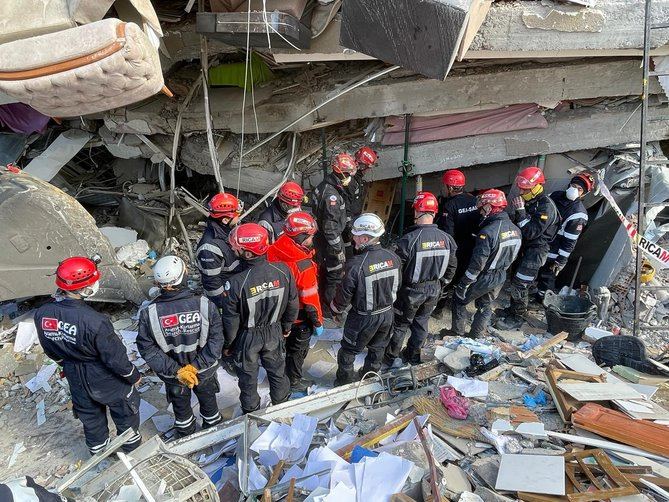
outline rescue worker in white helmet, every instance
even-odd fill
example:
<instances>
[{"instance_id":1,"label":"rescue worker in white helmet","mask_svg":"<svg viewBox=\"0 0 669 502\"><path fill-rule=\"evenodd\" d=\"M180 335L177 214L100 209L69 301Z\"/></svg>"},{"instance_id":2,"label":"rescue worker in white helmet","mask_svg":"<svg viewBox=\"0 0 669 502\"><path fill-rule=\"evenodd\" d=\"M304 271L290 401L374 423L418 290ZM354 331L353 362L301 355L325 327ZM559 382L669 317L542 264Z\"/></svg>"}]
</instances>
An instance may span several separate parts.
<instances>
[{"instance_id":1,"label":"rescue worker in white helmet","mask_svg":"<svg viewBox=\"0 0 669 502\"><path fill-rule=\"evenodd\" d=\"M199 403L203 430L222 422L215 395L220 391L216 375L223 348L223 339L221 317L214 303L205 296L197 295L183 284L187 273L185 262L177 256L165 256L157 261L153 268L155 284L160 288L160 294L140 314L137 342L138 350L149 366L165 383L167 401L172 404L175 417L175 426L177 437L184 437L196 431L196 419L191 408L191 392L195 394Z\"/></svg>"},{"instance_id":2,"label":"rescue worker in white helmet","mask_svg":"<svg viewBox=\"0 0 669 502\"><path fill-rule=\"evenodd\" d=\"M344 279L338 287L330 306L335 316L341 316L347 308L351 307L345 322L342 342L337 357L338 366L335 385L343 385L357 380L353 366L356 355L368 348L368 353L359 377L370 371L379 371L385 351L392 335L393 319L393 304L397 297L397 293L401 285L400 260L397 255L381 246L380 239L385 231L384 223L376 214L364 213L354 221L351 232L356 255L347 261Z\"/></svg>"},{"instance_id":3,"label":"rescue worker in white helmet","mask_svg":"<svg viewBox=\"0 0 669 502\"><path fill-rule=\"evenodd\" d=\"M96 311L84 301L98 291L101 276L97 266L99 259L97 255L91 259L84 257L73 257L63 260L57 268L55 283L58 288L54 300L38 308L34 317L40 343L46 355L62 367L69 384L73 411L76 417L82 422L86 444L92 456L102 452L110 442L107 417L108 410L119 434L131 428L134 432L125 442L121 450L129 452L138 447L142 441L139 432L139 395L135 387L141 379L139 372L128 359L125 347L117 335L108 317Z\"/></svg>"}]
</instances>

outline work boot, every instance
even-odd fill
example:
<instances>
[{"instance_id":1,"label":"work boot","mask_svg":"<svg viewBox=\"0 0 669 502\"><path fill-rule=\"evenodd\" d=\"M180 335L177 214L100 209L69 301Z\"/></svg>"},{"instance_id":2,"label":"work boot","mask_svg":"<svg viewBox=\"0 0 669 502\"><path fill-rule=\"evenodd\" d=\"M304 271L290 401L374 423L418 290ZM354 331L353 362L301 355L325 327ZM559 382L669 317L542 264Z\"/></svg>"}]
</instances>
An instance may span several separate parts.
<instances>
[{"instance_id":1,"label":"work boot","mask_svg":"<svg viewBox=\"0 0 669 502\"><path fill-rule=\"evenodd\" d=\"M406 348L402 350L401 354L400 354L403 362L406 363L413 365L417 365L421 363L420 354L420 352L416 353L409 353Z\"/></svg>"},{"instance_id":2,"label":"work boot","mask_svg":"<svg viewBox=\"0 0 669 502\"><path fill-rule=\"evenodd\" d=\"M439 334L442 338L449 337L464 337L467 336L463 333L458 333L454 331L450 328L444 328L440 330Z\"/></svg>"},{"instance_id":3,"label":"work boot","mask_svg":"<svg viewBox=\"0 0 669 502\"><path fill-rule=\"evenodd\" d=\"M313 384L313 382L303 379L298 380L290 382L290 388L291 392L296 393L307 393L309 386Z\"/></svg>"},{"instance_id":4,"label":"work boot","mask_svg":"<svg viewBox=\"0 0 669 502\"><path fill-rule=\"evenodd\" d=\"M502 330L516 330L520 328L524 322L524 318L515 314L511 314L502 318L498 318L495 324L495 328Z\"/></svg>"}]
</instances>

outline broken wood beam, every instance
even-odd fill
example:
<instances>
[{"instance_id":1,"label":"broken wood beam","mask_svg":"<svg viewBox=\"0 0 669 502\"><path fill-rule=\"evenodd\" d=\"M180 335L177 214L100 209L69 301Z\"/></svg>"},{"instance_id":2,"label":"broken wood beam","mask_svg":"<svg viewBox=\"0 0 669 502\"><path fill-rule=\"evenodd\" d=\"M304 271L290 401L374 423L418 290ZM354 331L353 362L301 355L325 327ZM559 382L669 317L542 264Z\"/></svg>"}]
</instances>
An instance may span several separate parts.
<instances>
[{"instance_id":1,"label":"broken wood beam","mask_svg":"<svg viewBox=\"0 0 669 502\"><path fill-rule=\"evenodd\" d=\"M419 414L414 411L401 416L363 436L350 444L337 450L336 453L345 460L348 460L353 450L356 446L360 446L364 448L377 444L382 440L406 427Z\"/></svg>"},{"instance_id":2,"label":"broken wood beam","mask_svg":"<svg viewBox=\"0 0 669 502\"><path fill-rule=\"evenodd\" d=\"M569 333L565 332L560 332L542 344L537 346L530 350L522 354L523 359L529 359L533 358L540 357L552 347L556 346L558 344L567 339Z\"/></svg>"}]
</instances>

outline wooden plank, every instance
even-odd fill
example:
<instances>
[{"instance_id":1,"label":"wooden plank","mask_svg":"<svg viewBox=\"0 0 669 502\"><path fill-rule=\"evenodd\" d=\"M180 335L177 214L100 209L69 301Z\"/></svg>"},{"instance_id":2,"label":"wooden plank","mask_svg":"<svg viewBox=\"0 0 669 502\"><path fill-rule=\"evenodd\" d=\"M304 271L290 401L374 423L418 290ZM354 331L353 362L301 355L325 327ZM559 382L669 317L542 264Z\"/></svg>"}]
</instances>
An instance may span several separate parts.
<instances>
[{"instance_id":1,"label":"wooden plank","mask_svg":"<svg viewBox=\"0 0 669 502\"><path fill-rule=\"evenodd\" d=\"M545 372L545 376L548 389L555 403L561 418L566 423L570 422L572 413L576 411L581 405L579 402L562 392L558 387L558 383L561 378L565 378L587 382L603 382L605 378L601 375L597 376L567 370L563 370L556 367L556 360L551 360Z\"/></svg>"},{"instance_id":2,"label":"wooden plank","mask_svg":"<svg viewBox=\"0 0 669 502\"><path fill-rule=\"evenodd\" d=\"M669 456L669 428L664 426L645 421L633 420L623 413L606 408L594 403L588 403L572 415L572 421L577 426L605 437L660 455Z\"/></svg>"},{"instance_id":3,"label":"wooden plank","mask_svg":"<svg viewBox=\"0 0 669 502\"><path fill-rule=\"evenodd\" d=\"M646 475L630 473L625 473L622 475L629 481L637 488L645 488L645 485L641 481L642 478L664 489L669 489L669 479L664 477L650 475Z\"/></svg>"},{"instance_id":4,"label":"wooden plank","mask_svg":"<svg viewBox=\"0 0 669 502\"><path fill-rule=\"evenodd\" d=\"M568 332L561 332L542 344L521 355L524 359L528 359L538 357L542 355L552 347L557 345L563 341L568 337Z\"/></svg>"},{"instance_id":5,"label":"wooden plank","mask_svg":"<svg viewBox=\"0 0 669 502\"><path fill-rule=\"evenodd\" d=\"M364 448L377 444L382 440L394 433L395 433L407 426L418 414L415 410L404 415L369 433L363 436L356 441L336 451L339 456L347 460L355 446L360 446Z\"/></svg>"},{"instance_id":6,"label":"wooden plank","mask_svg":"<svg viewBox=\"0 0 669 502\"><path fill-rule=\"evenodd\" d=\"M280 460L276 465L268 482L265 488L267 489L273 487L277 482L284 466L285 464L285 460Z\"/></svg>"},{"instance_id":7,"label":"wooden plank","mask_svg":"<svg viewBox=\"0 0 669 502\"><path fill-rule=\"evenodd\" d=\"M296 478L291 478L290 481L289 487L286 499L286 502L293 502L294 498L294 492L295 488Z\"/></svg>"},{"instance_id":8,"label":"wooden plank","mask_svg":"<svg viewBox=\"0 0 669 502\"><path fill-rule=\"evenodd\" d=\"M470 7L468 20L464 35L460 44L457 55L457 60L462 61L479 29L484 21L492 4L492 0L474 0Z\"/></svg>"}]
</instances>

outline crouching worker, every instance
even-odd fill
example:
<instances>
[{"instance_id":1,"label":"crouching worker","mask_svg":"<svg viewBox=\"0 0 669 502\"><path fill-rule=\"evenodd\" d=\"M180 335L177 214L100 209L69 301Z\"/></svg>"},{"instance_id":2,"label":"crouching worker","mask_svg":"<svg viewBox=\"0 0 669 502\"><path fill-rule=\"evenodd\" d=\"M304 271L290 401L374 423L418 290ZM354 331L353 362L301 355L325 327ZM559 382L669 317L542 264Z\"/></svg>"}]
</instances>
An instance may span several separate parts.
<instances>
[{"instance_id":1,"label":"crouching worker","mask_svg":"<svg viewBox=\"0 0 669 502\"><path fill-rule=\"evenodd\" d=\"M194 392L199 402L203 428L208 428L222 422L215 395L220 390L216 374L223 347L223 337L221 319L215 304L204 296L196 295L182 284L186 271L186 266L182 259L175 256L166 256L157 261L153 269L155 282L161 289L160 295L145 309L141 311L137 341L138 350L152 370L165 382L167 399L173 407L177 437L184 437L196 431L196 420L191 407L191 392Z\"/></svg>"},{"instance_id":2,"label":"crouching worker","mask_svg":"<svg viewBox=\"0 0 669 502\"><path fill-rule=\"evenodd\" d=\"M317 227L316 222L310 214L305 212L295 212L288 215L283 227L283 233L275 243L271 245L267 253L268 261L285 263L291 271L297 287L299 302L299 311L297 319L293 325L290 334L286 340L286 373L290 381L291 391L296 392L303 392L307 390L309 382L302 380L302 367L309 350L309 342L312 334L319 335L323 332L323 321L318 290L317 266L312 260L314 254L313 242Z\"/></svg>"},{"instance_id":3,"label":"crouching worker","mask_svg":"<svg viewBox=\"0 0 669 502\"><path fill-rule=\"evenodd\" d=\"M35 319L39 340L46 355L61 366L69 384L74 414L82 423L87 446L92 455L102 452L110 442L107 418L108 409L119 435L131 427L135 433L128 438L122 448L126 453L133 450L141 444L139 429L139 395L134 385L140 381L140 374L127 357L126 348L116 334L108 317L96 311L83 301L98 292L100 276L97 266L100 258L70 257L61 262L56 271L56 284L58 288L54 300L37 309Z\"/></svg>"},{"instance_id":4,"label":"crouching worker","mask_svg":"<svg viewBox=\"0 0 669 502\"><path fill-rule=\"evenodd\" d=\"M384 223L376 214L364 213L354 221L351 232L356 255L346 263L344 280L337 288L335 297L331 303L331 309L336 316L341 315L350 304L351 308L345 322L342 342L337 357L338 366L335 385L345 385L356 380L353 364L356 356L367 347L368 351L360 376L370 371L379 371L385 350L392 336L393 320L393 307L401 281L400 272L400 259L396 254L382 247L379 241L385 230Z\"/></svg>"}]
</instances>

